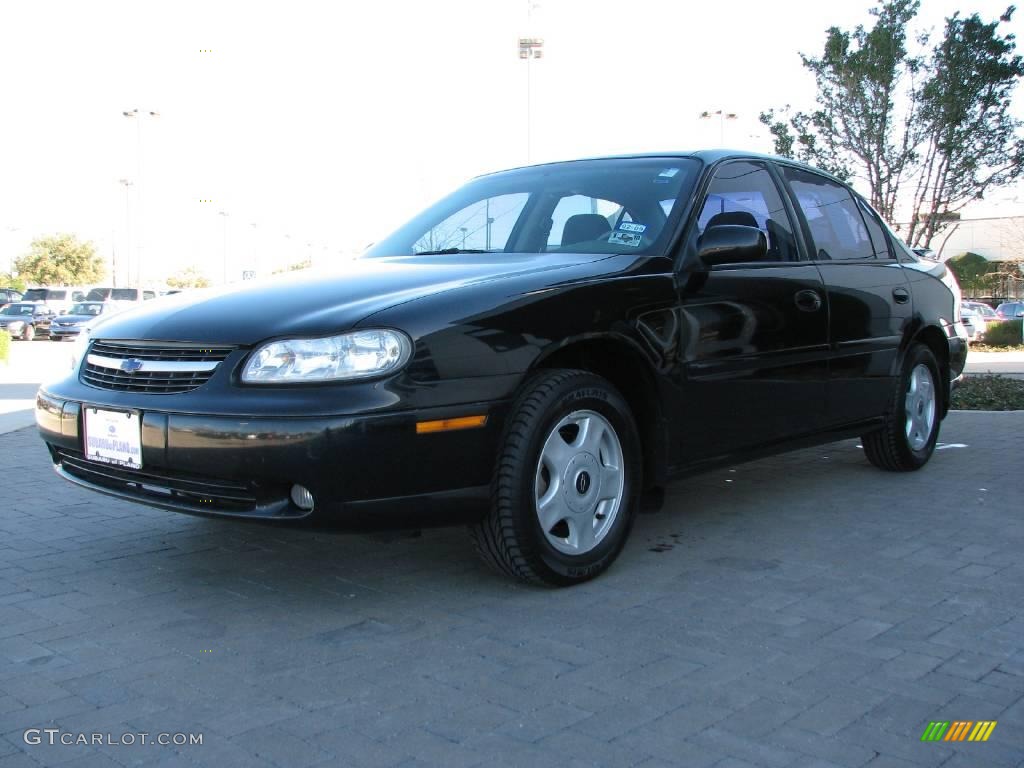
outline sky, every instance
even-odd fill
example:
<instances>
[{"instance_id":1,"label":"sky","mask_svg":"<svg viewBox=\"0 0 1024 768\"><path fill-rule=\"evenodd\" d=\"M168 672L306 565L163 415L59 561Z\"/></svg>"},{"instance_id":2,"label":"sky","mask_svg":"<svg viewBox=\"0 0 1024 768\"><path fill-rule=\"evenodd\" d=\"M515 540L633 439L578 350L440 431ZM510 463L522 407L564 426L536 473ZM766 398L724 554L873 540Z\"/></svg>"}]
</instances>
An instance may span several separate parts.
<instances>
[{"instance_id":1,"label":"sky","mask_svg":"<svg viewBox=\"0 0 1024 768\"><path fill-rule=\"evenodd\" d=\"M39 235L68 231L93 242L104 257L117 262L119 285L131 275L152 283L193 264L215 281L238 280L247 269L260 275L308 258L319 266L350 258L434 200L477 174L535 162L620 153L725 146L771 152L771 141L756 115L770 107L813 104L813 80L800 64L799 52L819 54L827 27L870 23L867 0L705 3L590 0L376 0L372 2L52 2L0 4L0 243L0 272ZM915 28L940 32L945 16L959 10L994 18L1006 8L1006 2L924 0ZM1024 215L1024 192L1015 188L975 207L977 215ZM518 58L517 38L543 37L544 57L527 63ZM736 121L701 120L701 111L735 112ZM1024 97L1016 97L1015 112L1024 118ZM1006 30L1021 32L1020 13ZM121 113L137 109L142 117L127 118Z\"/></svg>"}]
</instances>

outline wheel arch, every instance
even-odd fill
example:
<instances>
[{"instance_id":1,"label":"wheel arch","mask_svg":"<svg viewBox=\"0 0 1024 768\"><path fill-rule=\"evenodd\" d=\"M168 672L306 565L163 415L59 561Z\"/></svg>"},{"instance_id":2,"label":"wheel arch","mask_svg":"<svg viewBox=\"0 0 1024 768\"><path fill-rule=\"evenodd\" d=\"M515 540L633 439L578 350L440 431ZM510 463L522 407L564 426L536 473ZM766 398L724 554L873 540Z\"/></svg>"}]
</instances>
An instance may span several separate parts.
<instances>
[{"instance_id":1,"label":"wheel arch","mask_svg":"<svg viewBox=\"0 0 1024 768\"><path fill-rule=\"evenodd\" d=\"M668 455L668 436L660 394L656 382L654 366L636 343L621 335L601 335L570 339L545 351L531 366L531 371L559 368L584 370L608 380L624 397L632 412L639 434L644 465L643 475L645 489L662 485L667 481Z\"/></svg>"}]
</instances>

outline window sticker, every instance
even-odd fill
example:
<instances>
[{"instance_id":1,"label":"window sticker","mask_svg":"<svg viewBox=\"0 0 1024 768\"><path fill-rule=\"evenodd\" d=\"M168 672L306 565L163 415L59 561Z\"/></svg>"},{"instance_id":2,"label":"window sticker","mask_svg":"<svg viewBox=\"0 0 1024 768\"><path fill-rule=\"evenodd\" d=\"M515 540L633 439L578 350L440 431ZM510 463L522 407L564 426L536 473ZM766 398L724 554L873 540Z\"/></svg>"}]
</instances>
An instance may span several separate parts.
<instances>
[{"instance_id":1,"label":"window sticker","mask_svg":"<svg viewBox=\"0 0 1024 768\"><path fill-rule=\"evenodd\" d=\"M659 178L671 178L675 176L679 172L680 168L668 168L661 171L658 175Z\"/></svg>"},{"instance_id":2,"label":"window sticker","mask_svg":"<svg viewBox=\"0 0 1024 768\"><path fill-rule=\"evenodd\" d=\"M640 233L617 231L611 233L608 242L614 244L618 244L635 248L640 247L642 238Z\"/></svg>"},{"instance_id":3,"label":"window sticker","mask_svg":"<svg viewBox=\"0 0 1024 768\"><path fill-rule=\"evenodd\" d=\"M623 221L618 224L618 229L624 231L628 232L643 233L646 229L646 225L637 223Z\"/></svg>"}]
</instances>

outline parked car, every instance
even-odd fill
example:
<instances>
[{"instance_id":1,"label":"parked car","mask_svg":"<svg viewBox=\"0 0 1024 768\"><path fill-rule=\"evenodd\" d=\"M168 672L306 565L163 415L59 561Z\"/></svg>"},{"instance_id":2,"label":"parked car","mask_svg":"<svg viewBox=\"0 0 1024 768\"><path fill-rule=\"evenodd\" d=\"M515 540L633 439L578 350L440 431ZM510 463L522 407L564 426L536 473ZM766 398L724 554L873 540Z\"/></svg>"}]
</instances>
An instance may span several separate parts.
<instances>
[{"instance_id":1,"label":"parked car","mask_svg":"<svg viewBox=\"0 0 1024 768\"><path fill-rule=\"evenodd\" d=\"M119 288L108 286L106 287L94 287L87 292L85 299L89 301L129 301L136 302L142 300L154 299L157 295L157 291L148 289L141 290L137 288Z\"/></svg>"},{"instance_id":2,"label":"parked car","mask_svg":"<svg viewBox=\"0 0 1024 768\"><path fill-rule=\"evenodd\" d=\"M0 288L0 309L1 309L11 303L21 301L23 297L21 292L11 288Z\"/></svg>"},{"instance_id":3,"label":"parked car","mask_svg":"<svg viewBox=\"0 0 1024 768\"><path fill-rule=\"evenodd\" d=\"M41 302L45 304L57 314L64 314L69 311L73 304L86 298L86 288L82 287L67 286L63 287L43 287L29 288L24 292L23 301Z\"/></svg>"},{"instance_id":4,"label":"parked car","mask_svg":"<svg viewBox=\"0 0 1024 768\"><path fill-rule=\"evenodd\" d=\"M1015 301L1013 302L1005 302L998 305L995 311L999 321L1011 320L1024 317L1024 302Z\"/></svg>"},{"instance_id":5,"label":"parked car","mask_svg":"<svg viewBox=\"0 0 1024 768\"><path fill-rule=\"evenodd\" d=\"M969 342L973 342L977 340L979 336L976 324L981 322L974 312L974 311L966 307L961 306L960 314L961 322L965 329L967 338Z\"/></svg>"},{"instance_id":6,"label":"parked car","mask_svg":"<svg viewBox=\"0 0 1024 768\"><path fill-rule=\"evenodd\" d=\"M227 291L173 297L115 316L98 326L76 371L38 391L36 417L58 474L74 483L113 496L186 513L287 522L467 522L482 557L502 573L535 582L568 586L605 571L623 547L643 494L683 474L815 443L860 436L868 461L888 471L914 471L930 460L967 347L955 331L955 302L941 262L920 263L860 196L835 178L788 159L714 151L552 163L479 177L426 210L335 275L300 273Z\"/></svg>"},{"instance_id":7,"label":"parked car","mask_svg":"<svg viewBox=\"0 0 1024 768\"><path fill-rule=\"evenodd\" d=\"M50 323L56 313L46 305L40 302L29 302L23 301L10 304L0 310L0 329L4 329L14 338L30 341L39 336L46 337L49 333Z\"/></svg>"},{"instance_id":8,"label":"parked car","mask_svg":"<svg viewBox=\"0 0 1024 768\"><path fill-rule=\"evenodd\" d=\"M73 305L70 311L66 314L54 319L50 327L50 337L52 341L73 340L77 338L83 333L88 333L89 329L102 319L106 318L130 305L120 301L85 301Z\"/></svg>"}]
</instances>

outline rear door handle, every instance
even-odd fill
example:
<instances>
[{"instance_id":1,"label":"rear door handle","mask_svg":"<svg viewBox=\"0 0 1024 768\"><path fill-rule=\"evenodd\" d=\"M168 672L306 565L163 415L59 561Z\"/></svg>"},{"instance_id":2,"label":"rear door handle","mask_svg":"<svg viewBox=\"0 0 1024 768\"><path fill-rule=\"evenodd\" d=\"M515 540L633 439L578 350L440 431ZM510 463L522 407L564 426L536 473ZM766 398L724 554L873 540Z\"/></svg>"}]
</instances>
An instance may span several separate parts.
<instances>
[{"instance_id":1,"label":"rear door handle","mask_svg":"<svg viewBox=\"0 0 1024 768\"><path fill-rule=\"evenodd\" d=\"M893 289L892 294L896 302L900 304L904 304L908 302L910 298L910 293L904 288L898 287Z\"/></svg>"},{"instance_id":2,"label":"rear door handle","mask_svg":"<svg viewBox=\"0 0 1024 768\"><path fill-rule=\"evenodd\" d=\"M816 312L822 307L822 300L820 294L816 291L808 289L804 289L797 292L794 296L795 305L802 311L809 312Z\"/></svg>"}]
</instances>

